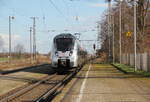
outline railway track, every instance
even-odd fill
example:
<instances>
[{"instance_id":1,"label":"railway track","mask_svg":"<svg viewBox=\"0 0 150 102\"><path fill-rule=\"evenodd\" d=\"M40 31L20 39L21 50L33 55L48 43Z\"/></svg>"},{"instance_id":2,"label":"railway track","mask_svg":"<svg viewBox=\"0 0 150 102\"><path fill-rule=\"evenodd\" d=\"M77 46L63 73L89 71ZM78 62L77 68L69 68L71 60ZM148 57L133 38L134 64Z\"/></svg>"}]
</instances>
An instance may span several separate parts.
<instances>
[{"instance_id":1,"label":"railway track","mask_svg":"<svg viewBox=\"0 0 150 102\"><path fill-rule=\"evenodd\" d=\"M61 91L61 90L71 79L80 69L76 69L75 71L75 69L65 74L59 75L57 74L49 75L38 81L36 81L29 85L20 89L21 90L17 90L11 94L6 96L7 97L3 97L0 101L1 102L44 102L52 100L55 95L59 92Z\"/></svg>"}]
</instances>

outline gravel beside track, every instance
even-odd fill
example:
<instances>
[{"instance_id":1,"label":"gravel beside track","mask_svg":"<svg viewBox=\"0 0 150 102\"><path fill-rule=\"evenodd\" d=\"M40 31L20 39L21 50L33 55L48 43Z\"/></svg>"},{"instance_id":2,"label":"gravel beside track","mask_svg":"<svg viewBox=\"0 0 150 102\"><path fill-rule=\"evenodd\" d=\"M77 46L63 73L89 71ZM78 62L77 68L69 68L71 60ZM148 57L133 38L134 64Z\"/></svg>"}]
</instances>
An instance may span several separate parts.
<instances>
[{"instance_id":1,"label":"gravel beside track","mask_svg":"<svg viewBox=\"0 0 150 102\"><path fill-rule=\"evenodd\" d=\"M44 97L45 98L49 97L49 95L51 96L53 92L54 94L56 90L61 88L61 86L65 85L67 81L69 81L77 71L75 69L71 71L68 71L68 72L61 75L55 74L48 75L40 80L39 81L37 80L31 81L31 83L22 87L18 88L20 90L14 90L10 95L10 93L2 97L1 96L0 102L32 102L37 100L41 100ZM46 95L47 97L45 97Z\"/></svg>"},{"instance_id":2,"label":"gravel beside track","mask_svg":"<svg viewBox=\"0 0 150 102\"><path fill-rule=\"evenodd\" d=\"M44 66L49 64L42 64L40 65L33 66L27 67L26 67L15 69L3 71L0 71L0 74L3 75L17 72L25 70L27 70L37 67L39 67Z\"/></svg>"}]
</instances>

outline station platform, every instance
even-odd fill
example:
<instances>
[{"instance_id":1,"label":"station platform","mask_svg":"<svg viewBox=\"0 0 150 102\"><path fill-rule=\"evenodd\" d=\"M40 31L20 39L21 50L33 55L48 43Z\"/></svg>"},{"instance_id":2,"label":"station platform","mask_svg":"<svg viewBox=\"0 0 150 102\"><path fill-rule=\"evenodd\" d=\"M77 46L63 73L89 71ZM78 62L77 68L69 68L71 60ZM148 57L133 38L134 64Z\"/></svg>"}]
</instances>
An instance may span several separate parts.
<instances>
[{"instance_id":1,"label":"station platform","mask_svg":"<svg viewBox=\"0 0 150 102\"><path fill-rule=\"evenodd\" d=\"M134 75L125 74L121 72L111 65L107 64L86 64L81 70L73 79L71 82L69 82L59 95L52 101L55 102L150 102L150 78L136 76Z\"/></svg>"}]
</instances>

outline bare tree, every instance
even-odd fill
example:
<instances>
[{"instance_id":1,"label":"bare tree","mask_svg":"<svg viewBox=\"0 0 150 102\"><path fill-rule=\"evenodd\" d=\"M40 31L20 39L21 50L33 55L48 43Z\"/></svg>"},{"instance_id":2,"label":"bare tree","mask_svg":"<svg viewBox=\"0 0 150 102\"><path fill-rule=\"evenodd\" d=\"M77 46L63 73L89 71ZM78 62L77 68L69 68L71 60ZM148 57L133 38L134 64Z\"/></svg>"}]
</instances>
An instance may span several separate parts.
<instances>
[{"instance_id":1,"label":"bare tree","mask_svg":"<svg viewBox=\"0 0 150 102\"><path fill-rule=\"evenodd\" d=\"M147 29L148 24L148 20L149 16L148 18L150 7L150 0L137 0L137 30L138 32L137 45L139 52L143 52L144 51L145 43L144 45L145 41L146 37L147 39L146 35L147 37L147 32L145 32ZM135 0L131 0L130 4L133 4L133 1Z\"/></svg>"},{"instance_id":2,"label":"bare tree","mask_svg":"<svg viewBox=\"0 0 150 102\"><path fill-rule=\"evenodd\" d=\"M21 56L25 51L25 49L23 45L21 44L17 44L14 48L15 54L16 52L16 57L21 57Z\"/></svg>"},{"instance_id":3,"label":"bare tree","mask_svg":"<svg viewBox=\"0 0 150 102\"><path fill-rule=\"evenodd\" d=\"M137 0L137 52L145 52L150 51L150 39L149 41L150 33L150 0ZM133 12L133 0L123 0L122 5L122 25L121 23L122 31L122 53L133 53L134 49L133 44L134 37L133 35L134 29L133 31L134 26L133 23L134 19ZM119 1L121 0L112 0L116 2L113 7L110 13L114 15L114 33L115 39L114 43L115 49L115 55L117 59L119 51ZM107 21L107 17L106 14L108 14L108 11L105 11L100 22L101 30L99 34L100 34L101 46L101 50L104 50L107 54L108 52L108 40L109 38L107 33L108 33L107 25L108 25ZM131 36L129 37L128 38L126 34L127 32L131 32ZM107 0L107 2L110 2L110 0Z\"/></svg>"}]
</instances>

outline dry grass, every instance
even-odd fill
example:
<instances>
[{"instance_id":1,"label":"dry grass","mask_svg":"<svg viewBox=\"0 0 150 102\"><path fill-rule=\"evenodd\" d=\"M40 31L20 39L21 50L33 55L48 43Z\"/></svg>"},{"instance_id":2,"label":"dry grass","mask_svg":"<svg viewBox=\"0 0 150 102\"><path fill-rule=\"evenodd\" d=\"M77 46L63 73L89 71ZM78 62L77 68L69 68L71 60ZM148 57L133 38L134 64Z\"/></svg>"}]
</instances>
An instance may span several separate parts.
<instances>
[{"instance_id":1,"label":"dry grass","mask_svg":"<svg viewBox=\"0 0 150 102\"><path fill-rule=\"evenodd\" d=\"M99 56L101 57L99 57L92 61L95 63L105 63L107 60L107 54L103 52L102 53L101 52Z\"/></svg>"},{"instance_id":2,"label":"dry grass","mask_svg":"<svg viewBox=\"0 0 150 102\"><path fill-rule=\"evenodd\" d=\"M18 69L19 68L32 66L46 63L50 63L50 60L48 56L38 55L37 58L37 60L32 60L32 62L30 58L29 58L17 60L12 60L11 63L7 62L1 62L0 65L0 70L7 70Z\"/></svg>"}]
</instances>

